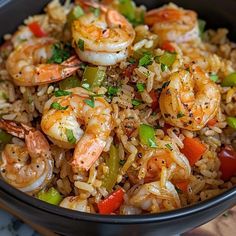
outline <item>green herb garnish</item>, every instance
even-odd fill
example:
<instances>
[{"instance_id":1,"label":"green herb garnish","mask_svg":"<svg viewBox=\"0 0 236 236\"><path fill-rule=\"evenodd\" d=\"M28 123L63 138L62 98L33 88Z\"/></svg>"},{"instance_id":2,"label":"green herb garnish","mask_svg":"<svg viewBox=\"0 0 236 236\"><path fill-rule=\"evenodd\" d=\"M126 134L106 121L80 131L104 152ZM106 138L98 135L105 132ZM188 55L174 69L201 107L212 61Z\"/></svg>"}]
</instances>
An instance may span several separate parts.
<instances>
[{"instance_id":1,"label":"green herb garnish","mask_svg":"<svg viewBox=\"0 0 236 236\"><path fill-rule=\"evenodd\" d=\"M164 145L171 151L173 150L172 146L169 144Z\"/></svg>"},{"instance_id":2,"label":"green herb garnish","mask_svg":"<svg viewBox=\"0 0 236 236\"><path fill-rule=\"evenodd\" d=\"M84 102L88 105L93 108L95 107L95 103L94 96L90 96L90 99L85 99Z\"/></svg>"},{"instance_id":3,"label":"green herb garnish","mask_svg":"<svg viewBox=\"0 0 236 236\"><path fill-rule=\"evenodd\" d=\"M145 88L145 84L143 83L138 83L137 82L136 87L138 91L139 92L143 92Z\"/></svg>"},{"instance_id":4,"label":"green herb garnish","mask_svg":"<svg viewBox=\"0 0 236 236\"><path fill-rule=\"evenodd\" d=\"M212 74L211 73L210 78L213 82L217 82L219 78L218 75L214 74Z\"/></svg>"},{"instance_id":5,"label":"green herb garnish","mask_svg":"<svg viewBox=\"0 0 236 236\"><path fill-rule=\"evenodd\" d=\"M181 118L185 116L182 112L180 112L177 114L177 118Z\"/></svg>"},{"instance_id":6,"label":"green herb garnish","mask_svg":"<svg viewBox=\"0 0 236 236\"><path fill-rule=\"evenodd\" d=\"M136 99L132 99L132 105L134 106L138 106L143 103L142 102L142 101Z\"/></svg>"},{"instance_id":7,"label":"green herb garnish","mask_svg":"<svg viewBox=\"0 0 236 236\"><path fill-rule=\"evenodd\" d=\"M116 96L119 90L119 88L114 86L109 86L107 92L110 97Z\"/></svg>"},{"instance_id":8,"label":"green herb garnish","mask_svg":"<svg viewBox=\"0 0 236 236\"><path fill-rule=\"evenodd\" d=\"M144 67L149 65L152 64L153 60L153 58L151 54L147 52L145 52L141 58L139 60L139 66L144 66Z\"/></svg>"},{"instance_id":9,"label":"green herb garnish","mask_svg":"<svg viewBox=\"0 0 236 236\"><path fill-rule=\"evenodd\" d=\"M90 11L94 14L95 17L99 17L100 15L100 9L98 8L90 7Z\"/></svg>"},{"instance_id":10,"label":"green herb garnish","mask_svg":"<svg viewBox=\"0 0 236 236\"><path fill-rule=\"evenodd\" d=\"M70 95L73 93L68 91L62 90L58 89L60 90L55 91L54 93L55 97L58 97Z\"/></svg>"},{"instance_id":11,"label":"green herb garnish","mask_svg":"<svg viewBox=\"0 0 236 236\"><path fill-rule=\"evenodd\" d=\"M81 51L84 51L84 40L80 39L78 41L78 46Z\"/></svg>"},{"instance_id":12,"label":"green herb garnish","mask_svg":"<svg viewBox=\"0 0 236 236\"><path fill-rule=\"evenodd\" d=\"M70 56L69 48L65 46L65 48L61 43L57 43L53 45L52 51L52 55L50 59L49 58L48 63L55 63L60 64L64 61L68 59Z\"/></svg>"},{"instance_id":13,"label":"green herb garnish","mask_svg":"<svg viewBox=\"0 0 236 236\"><path fill-rule=\"evenodd\" d=\"M65 110L69 107L67 106L64 107L62 106L58 103L57 102L53 102L50 107L57 110Z\"/></svg>"},{"instance_id":14,"label":"green herb garnish","mask_svg":"<svg viewBox=\"0 0 236 236\"><path fill-rule=\"evenodd\" d=\"M76 138L75 138L72 130L71 129L67 129L65 130L67 138L67 139L69 143L74 144L76 143Z\"/></svg>"}]
</instances>

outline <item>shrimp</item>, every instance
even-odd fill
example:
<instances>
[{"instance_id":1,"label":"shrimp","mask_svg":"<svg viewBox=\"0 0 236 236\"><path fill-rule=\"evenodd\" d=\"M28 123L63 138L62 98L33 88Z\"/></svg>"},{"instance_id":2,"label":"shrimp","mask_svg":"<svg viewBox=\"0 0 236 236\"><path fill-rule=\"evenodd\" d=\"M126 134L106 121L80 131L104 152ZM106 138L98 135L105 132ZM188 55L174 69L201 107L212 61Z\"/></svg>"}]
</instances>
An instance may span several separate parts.
<instances>
[{"instance_id":1,"label":"shrimp","mask_svg":"<svg viewBox=\"0 0 236 236\"><path fill-rule=\"evenodd\" d=\"M61 207L74 210L82 212L89 212L88 209L88 202L85 198L84 200L82 199L78 196L70 196L65 198L64 198L60 204Z\"/></svg>"},{"instance_id":2,"label":"shrimp","mask_svg":"<svg viewBox=\"0 0 236 236\"><path fill-rule=\"evenodd\" d=\"M147 183L142 185L135 190L131 195L129 200L129 204L131 205L153 213L162 211L166 210L166 205L172 209L180 208L181 207L180 200L178 194L175 189L174 185L171 182L167 181L165 185L166 186L161 186L160 180L155 182Z\"/></svg>"},{"instance_id":3,"label":"shrimp","mask_svg":"<svg viewBox=\"0 0 236 236\"><path fill-rule=\"evenodd\" d=\"M88 5L94 7L99 8L101 12L98 16L91 12L88 12L77 20L74 21L72 25L72 31L73 45L78 55L82 61L86 61L93 64L98 65L102 65L107 66L116 64L128 57L129 48L134 40L135 36L135 32L131 24L118 12L105 6L98 4L94 2L86 1L79 1L84 5ZM82 42L83 46L82 48L80 44Z\"/></svg>"},{"instance_id":4,"label":"shrimp","mask_svg":"<svg viewBox=\"0 0 236 236\"><path fill-rule=\"evenodd\" d=\"M46 102L43 113L41 124L42 129L45 134L49 136L50 140L60 147L65 148L75 148L73 156L72 167L75 173L80 169L88 170L100 155L105 147L108 138L113 126L112 114L111 116L112 109L110 105L103 97L99 97L95 95L82 88L74 88L66 91L71 94L69 95L61 97L53 97L48 101ZM52 103L62 107L60 110L52 108ZM83 124L85 132L81 127Z\"/></svg>"},{"instance_id":5,"label":"shrimp","mask_svg":"<svg viewBox=\"0 0 236 236\"><path fill-rule=\"evenodd\" d=\"M15 84L19 86L34 86L51 83L64 79L68 77L74 73L79 67L80 62L77 58L73 56L61 64L50 64L46 62L52 57L53 51L53 46L58 42L54 39L50 38L36 38L23 43L16 48L10 55L7 60L6 64L6 68L9 73L12 77Z\"/></svg>"},{"instance_id":6,"label":"shrimp","mask_svg":"<svg viewBox=\"0 0 236 236\"><path fill-rule=\"evenodd\" d=\"M209 79L208 75L203 72L199 67L194 68L189 71L183 70L172 74L169 79L168 85L162 90L159 101L161 113L167 123L177 127L193 131L199 130L205 126L210 119L214 118L219 109L221 97L218 87L214 82Z\"/></svg>"},{"instance_id":7,"label":"shrimp","mask_svg":"<svg viewBox=\"0 0 236 236\"><path fill-rule=\"evenodd\" d=\"M13 144L7 144L4 149L2 153L2 162L0 166L0 172L3 179L8 183L18 189L24 192L31 194L36 192L40 190L46 186L52 178L53 174L53 159L50 152L50 148L48 143L46 139L43 134L39 131L27 126L23 124L19 125L13 122L0 119L0 128L5 130L9 133L20 138L25 138L25 144L24 146Z\"/></svg>"},{"instance_id":8,"label":"shrimp","mask_svg":"<svg viewBox=\"0 0 236 236\"><path fill-rule=\"evenodd\" d=\"M197 16L196 12L190 10L186 10L182 8L180 8L173 4L169 4L157 9L152 10L147 12L145 16L145 23L152 27L153 32L157 34L160 37L161 41L173 41L179 43L190 41L197 39L199 39L199 30Z\"/></svg>"},{"instance_id":9,"label":"shrimp","mask_svg":"<svg viewBox=\"0 0 236 236\"><path fill-rule=\"evenodd\" d=\"M148 182L156 180L161 180L161 184L165 183L167 179L168 180L179 180L188 179L190 176L191 172L191 168L189 164L188 159L180 152L178 148L172 141L168 141L158 140L158 148L153 151L152 155L148 160L146 166L146 168L147 172L145 178L145 182Z\"/></svg>"}]
</instances>

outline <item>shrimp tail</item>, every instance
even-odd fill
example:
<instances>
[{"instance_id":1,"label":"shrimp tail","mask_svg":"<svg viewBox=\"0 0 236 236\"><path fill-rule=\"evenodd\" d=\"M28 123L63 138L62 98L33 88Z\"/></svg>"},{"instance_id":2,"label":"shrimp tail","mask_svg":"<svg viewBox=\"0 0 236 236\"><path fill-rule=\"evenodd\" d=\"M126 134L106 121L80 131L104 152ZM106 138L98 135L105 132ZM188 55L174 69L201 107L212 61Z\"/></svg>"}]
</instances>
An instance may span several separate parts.
<instances>
[{"instance_id":1,"label":"shrimp tail","mask_svg":"<svg viewBox=\"0 0 236 236\"><path fill-rule=\"evenodd\" d=\"M26 131L23 125L21 124L17 124L14 122L8 120L0 119L0 128L4 130L8 133L16 137L21 138L25 138ZM27 127L29 126L24 126Z\"/></svg>"},{"instance_id":2,"label":"shrimp tail","mask_svg":"<svg viewBox=\"0 0 236 236\"><path fill-rule=\"evenodd\" d=\"M95 138L90 135L86 135L81 138L81 139L76 145L73 157L72 166L73 170L75 173L82 169L88 171L93 164L98 158L102 152L106 144L107 143L103 140L99 138Z\"/></svg>"}]
</instances>

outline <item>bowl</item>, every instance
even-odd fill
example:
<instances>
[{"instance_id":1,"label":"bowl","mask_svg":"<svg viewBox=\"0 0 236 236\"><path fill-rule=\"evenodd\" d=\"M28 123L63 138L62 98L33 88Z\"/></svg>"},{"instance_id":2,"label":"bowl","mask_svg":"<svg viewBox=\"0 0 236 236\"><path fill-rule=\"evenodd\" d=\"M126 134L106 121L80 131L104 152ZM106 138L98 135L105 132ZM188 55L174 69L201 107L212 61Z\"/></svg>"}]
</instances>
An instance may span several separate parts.
<instances>
[{"instance_id":1,"label":"bowl","mask_svg":"<svg viewBox=\"0 0 236 236\"><path fill-rule=\"evenodd\" d=\"M177 234L188 231L209 221L233 206L236 202L236 188L233 188L209 200L187 207L167 212L156 214L130 216L102 215L79 212L57 207L38 200L27 195L21 192L0 180L0 204L3 205L17 216L49 229L61 235L91 235L120 235L127 236L125 235L165 236ZM179 0L173 1L183 7L195 10L199 13L200 18L205 19L208 27L218 28L219 27L225 27L229 29L231 39L236 41L236 17L235 13L236 5L236 0L227 0L223 4L221 0L191 0ZM49 1L45 0L36 1L30 0L0 0L0 20L1 24L0 31L1 36L6 33L13 32L22 21L28 16L40 12ZM143 3L149 8L154 8L170 1L161 0L157 1L147 0L143 1L137 0L137 4Z\"/></svg>"}]
</instances>

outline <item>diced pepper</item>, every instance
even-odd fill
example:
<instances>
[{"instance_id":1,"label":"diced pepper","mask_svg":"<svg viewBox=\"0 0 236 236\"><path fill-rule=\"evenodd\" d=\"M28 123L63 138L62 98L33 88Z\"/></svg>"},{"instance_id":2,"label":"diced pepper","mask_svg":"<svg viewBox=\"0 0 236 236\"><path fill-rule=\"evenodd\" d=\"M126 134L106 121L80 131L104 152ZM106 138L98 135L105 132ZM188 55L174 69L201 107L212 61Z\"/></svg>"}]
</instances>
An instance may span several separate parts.
<instances>
[{"instance_id":1,"label":"diced pepper","mask_svg":"<svg viewBox=\"0 0 236 236\"><path fill-rule=\"evenodd\" d=\"M131 22L135 20L135 5L133 1L131 0L119 0L119 3L118 8L119 12L123 15Z\"/></svg>"},{"instance_id":2,"label":"diced pepper","mask_svg":"<svg viewBox=\"0 0 236 236\"><path fill-rule=\"evenodd\" d=\"M220 165L220 170L222 174L221 177L221 179L225 181L230 180L231 177L236 174L236 153L232 147L231 146L227 146L223 148L222 148L220 152L218 154L219 159L221 164Z\"/></svg>"},{"instance_id":3,"label":"diced pepper","mask_svg":"<svg viewBox=\"0 0 236 236\"><path fill-rule=\"evenodd\" d=\"M78 5L74 7L73 7L69 14L68 13L67 22L70 27L72 23L72 22L77 19L81 16L84 15L84 12L82 8Z\"/></svg>"},{"instance_id":4,"label":"diced pepper","mask_svg":"<svg viewBox=\"0 0 236 236\"><path fill-rule=\"evenodd\" d=\"M130 64L123 72L124 76L130 78L132 76L133 72L135 69L136 67L137 69L137 64L136 63L134 64Z\"/></svg>"},{"instance_id":5,"label":"diced pepper","mask_svg":"<svg viewBox=\"0 0 236 236\"><path fill-rule=\"evenodd\" d=\"M120 159L119 157L117 148L113 145L111 145L109 158L107 164L109 168L109 172L105 177L103 181L103 182L102 186L104 187L110 192L116 183L117 178L119 170L120 164Z\"/></svg>"},{"instance_id":6,"label":"diced pepper","mask_svg":"<svg viewBox=\"0 0 236 236\"><path fill-rule=\"evenodd\" d=\"M221 84L222 87L227 87L236 86L236 72L232 73L225 77Z\"/></svg>"},{"instance_id":7,"label":"diced pepper","mask_svg":"<svg viewBox=\"0 0 236 236\"><path fill-rule=\"evenodd\" d=\"M168 67L171 67L175 61L177 56L176 55L175 53L171 53L166 51L163 55L158 58L159 63L160 63Z\"/></svg>"},{"instance_id":8,"label":"diced pepper","mask_svg":"<svg viewBox=\"0 0 236 236\"><path fill-rule=\"evenodd\" d=\"M157 94L153 89L149 94L152 99L152 102L151 107L154 112L159 106L158 97L157 99Z\"/></svg>"},{"instance_id":9,"label":"diced pepper","mask_svg":"<svg viewBox=\"0 0 236 236\"><path fill-rule=\"evenodd\" d=\"M102 83L106 76L106 69L102 67L95 67L87 66L85 69L83 76L82 83L82 87L84 83L89 85L89 88L99 87Z\"/></svg>"},{"instance_id":10,"label":"diced pepper","mask_svg":"<svg viewBox=\"0 0 236 236\"><path fill-rule=\"evenodd\" d=\"M81 83L80 83L79 79L75 76L70 76L72 77L69 77L66 79L59 82L59 88L62 90L66 90L72 88L79 87Z\"/></svg>"},{"instance_id":11,"label":"diced pepper","mask_svg":"<svg viewBox=\"0 0 236 236\"><path fill-rule=\"evenodd\" d=\"M10 143L12 139L12 135L11 135L6 132L2 130L0 130L0 142L1 144L5 144Z\"/></svg>"},{"instance_id":12,"label":"diced pepper","mask_svg":"<svg viewBox=\"0 0 236 236\"><path fill-rule=\"evenodd\" d=\"M176 187L180 190L185 193L188 191L189 181L187 180L183 181L182 181L174 183Z\"/></svg>"},{"instance_id":13,"label":"diced pepper","mask_svg":"<svg viewBox=\"0 0 236 236\"><path fill-rule=\"evenodd\" d=\"M161 49L162 49L169 52L174 53L175 52L175 48L172 46L171 42L167 41L164 41L162 45L161 44Z\"/></svg>"},{"instance_id":14,"label":"diced pepper","mask_svg":"<svg viewBox=\"0 0 236 236\"><path fill-rule=\"evenodd\" d=\"M200 140L196 138L191 138L187 137L183 140L184 146L184 148L180 151L188 158L190 165L191 166L192 166L199 160L206 150L206 146L200 142Z\"/></svg>"},{"instance_id":15,"label":"diced pepper","mask_svg":"<svg viewBox=\"0 0 236 236\"><path fill-rule=\"evenodd\" d=\"M37 37L44 37L48 35L43 31L41 27L38 23L39 22L33 22L29 24L28 25L28 26L32 33Z\"/></svg>"},{"instance_id":16,"label":"diced pepper","mask_svg":"<svg viewBox=\"0 0 236 236\"><path fill-rule=\"evenodd\" d=\"M212 119L207 122L208 127L209 126L213 126L217 123L217 119L215 118Z\"/></svg>"},{"instance_id":17,"label":"diced pepper","mask_svg":"<svg viewBox=\"0 0 236 236\"><path fill-rule=\"evenodd\" d=\"M150 126L145 124L141 124L139 127L139 137L142 144L145 145L152 147L156 147L157 145L156 146L155 136L155 132L154 128Z\"/></svg>"},{"instance_id":18,"label":"diced pepper","mask_svg":"<svg viewBox=\"0 0 236 236\"><path fill-rule=\"evenodd\" d=\"M226 120L228 124L231 128L236 129L236 117L227 117Z\"/></svg>"},{"instance_id":19,"label":"diced pepper","mask_svg":"<svg viewBox=\"0 0 236 236\"><path fill-rule=\"evenodd\" d=\"M121 205L123 203L124 191L122 188L119 188L119 189L113 192L112 194L102 201L98 203L98 207L100 215L101 214L110 214L117 210Z\"/></svg>"},{"instance_id":20,"label":"diced pepper","mask_svg":"<svg viewBox=\"0 0 236 236\"><path fill-rule=\"evenodd\" d=\"M41 190L37 195L37 198L48 203L55 205L59 205L59 204L62 200L62 196L60 194L55 188L52 187L46 191L45 190Z\"/></svg>"}]
</instances>

